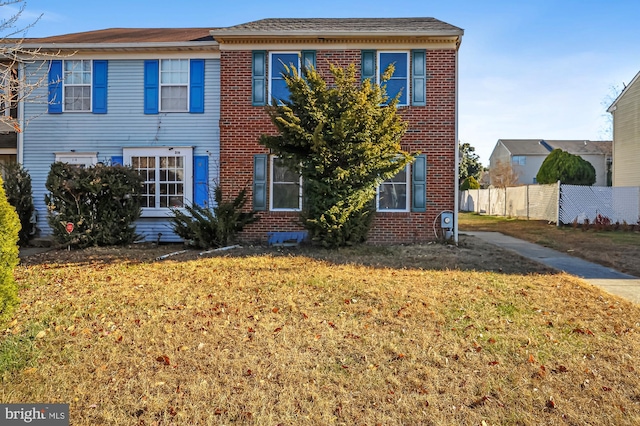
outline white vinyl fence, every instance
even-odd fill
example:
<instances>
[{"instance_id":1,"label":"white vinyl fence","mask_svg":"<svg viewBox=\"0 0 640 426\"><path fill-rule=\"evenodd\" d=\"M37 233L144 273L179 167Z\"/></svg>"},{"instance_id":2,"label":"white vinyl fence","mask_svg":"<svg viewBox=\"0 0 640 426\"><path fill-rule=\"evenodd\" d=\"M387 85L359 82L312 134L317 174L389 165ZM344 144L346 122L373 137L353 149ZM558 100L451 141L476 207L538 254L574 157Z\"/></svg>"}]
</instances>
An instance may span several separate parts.
<instances>
[{"instance_id":1,"label":"white vinyl fence","mask_svg":"<svg viewBox=\"0 0 640 426\"><path fill-rule=\"evenodd\" d=\"M640 222L640 187L605 187L552 184L550 185L530 185L507 188L496 188L461 191L460 196L460 210L498 216L516 217L537 220L545 220L559 224L583 223L587 219L593 223L597 216L606 217L612 222L635 224Z\"/></svg>"}]
</instances>

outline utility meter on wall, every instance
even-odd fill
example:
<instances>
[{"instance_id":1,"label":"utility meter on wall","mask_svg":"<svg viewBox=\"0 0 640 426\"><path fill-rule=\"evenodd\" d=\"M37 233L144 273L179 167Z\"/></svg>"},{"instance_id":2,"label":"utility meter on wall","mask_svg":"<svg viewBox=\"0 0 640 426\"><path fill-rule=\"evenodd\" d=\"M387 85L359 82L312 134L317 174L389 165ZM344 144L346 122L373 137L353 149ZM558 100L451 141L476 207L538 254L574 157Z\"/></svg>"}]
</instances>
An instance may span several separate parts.
<instances>
[{"instance_id":1,"label":"utility meter on wall","mask_svg":"<svg viewBox=\"0 0 640 426\"><path fill-rule=\"evenodd\" d=\"M453 212L442 212L441 215L441 226L445 240L450 240L453 236Z\"/></svg>"}]
</instances>

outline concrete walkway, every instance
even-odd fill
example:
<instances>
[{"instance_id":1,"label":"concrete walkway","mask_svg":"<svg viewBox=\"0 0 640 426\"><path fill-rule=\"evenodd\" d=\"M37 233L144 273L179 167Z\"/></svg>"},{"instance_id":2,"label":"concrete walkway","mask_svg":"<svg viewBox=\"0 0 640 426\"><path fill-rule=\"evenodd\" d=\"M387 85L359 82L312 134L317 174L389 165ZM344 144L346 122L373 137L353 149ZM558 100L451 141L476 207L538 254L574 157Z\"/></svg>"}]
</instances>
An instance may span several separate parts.
<instances>
[{"instance_id":1,"label":"concrete walkway","mask_svg":"<svg viewBox=\"0 0 640 426\"><path fill-rule=\"evenodd\" d=\"M476 237L486 242L516 253L522 256L538 262L555 269L582 278L586 281L603 289L608 292L640 304L640 278L619 272L610 268L590 262L544 247L502 234L498 232L475 232L461 231L460 234Z\"/></svg>"}]
</instances>

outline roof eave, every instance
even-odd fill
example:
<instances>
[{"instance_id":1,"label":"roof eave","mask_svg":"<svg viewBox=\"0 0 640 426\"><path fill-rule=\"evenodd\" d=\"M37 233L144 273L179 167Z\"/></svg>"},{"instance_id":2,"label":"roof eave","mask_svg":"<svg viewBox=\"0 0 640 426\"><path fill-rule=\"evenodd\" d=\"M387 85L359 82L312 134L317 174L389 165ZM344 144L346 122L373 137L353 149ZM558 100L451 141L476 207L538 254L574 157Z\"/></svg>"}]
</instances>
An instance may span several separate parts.
<instances>
[{"instance_id":1,"label":"roof eave","mask_svg":"<svg viewBox=\"0 0 640 426\"><path fill-rule=\"evenodd\" d=\"M76 50L91 51L128 50L141 50L156 49L179 50L196 50L216 48L220 45L217 41L199 41L195 42L156 42L100 43L57 43L35 44L25 43L21 45L21 49L37 50L42 51Z\"/></svg>"},{"instance_id":2,"label":"roof eave","mask_svg":"<svg viewBox=\"0 0 640 426\"><path fill-rule=\"evenodd\" d=\"M272 30L268 31L224 31L214 30L210 31L211 36L220 42L235 40L257 39L264 38L276 39L277 38L288 39L293 37L308 38L360 38L364 37L371 38L414 38L437 37L461 37L465 32L460 29L455 30L448 30L421 32L411 31L369 31L365 32L361 31L333 31L329 30L325 31L280 31L276 32Z\"/></svg>"}]
</instances>

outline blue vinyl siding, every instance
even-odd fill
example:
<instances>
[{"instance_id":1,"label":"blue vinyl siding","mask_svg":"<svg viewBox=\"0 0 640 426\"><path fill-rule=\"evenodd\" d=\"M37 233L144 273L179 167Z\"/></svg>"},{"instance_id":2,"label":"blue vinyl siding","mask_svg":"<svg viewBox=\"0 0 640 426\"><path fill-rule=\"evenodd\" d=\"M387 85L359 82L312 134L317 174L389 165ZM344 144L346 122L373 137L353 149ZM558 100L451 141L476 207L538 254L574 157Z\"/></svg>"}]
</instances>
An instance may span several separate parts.
<instances>
[{"instance_id":1,"label":"blue vinyl siding","mask_svg":"<svg viewBox=\"0 0 640 426\"><path fill-rule=\"evenodd\" d=\"M47 211L44 200L46 178L57 152L97 152L97 160L107 165L122 159L124 147L192 146L194 158L208 156L208 182L218 178L219 151L220 89L220 64L218 59L204 59L204 112L200 114L183 114L167 113L151 115L144 114L145 93L144 80L145 61L141 59L120 60L108 60L108 112L104 114L47 114L48 106L46 102L24 103L24 116L28 123L23 134L23 147L24 165L31 173L35 208L38 212L38 226L43 236L50 233L47 222ZM137 232L154 242L158 233L162 233L162 241L179 241L173 233L167 219L159 218L143 218L137 222ZM27 64L25 74L31 83L47 75L48 67L38 71L39 63ZM36 89L32 96L48 99L49 87L43 86ZM194 194L188 194L190 202Z\"/></svg>"}]
</instances>

